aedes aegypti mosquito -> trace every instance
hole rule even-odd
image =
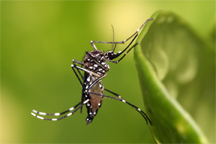
[[[137,37],[138,33],[149,20],[154,20],[151,18],[146,20],[136,32],[128,38],[123,41],[118,42],[92,41],[90,42],[92,46],[94,49],[94,51],[88,52],[86,50],[86,54],[82,63],[76,60],[72,60],[73,64],[71,66],[82,87],[82,92],[81,101],[76,105],[67,110],[60,113],[51,113],[39,112],[35,110],[32,110],[32,115],[40,119],[44,120],[57,121],[65,118],[70,116],[76,112],[79,108],[80,109],[82,113],[82,108],[85,104],[87,109],[88,115],[86,121],[87,125],[92,122],[93,118],[95,117],[98,111],[102,104],[102,102],[104,98],[105,97],[121,101],[129,105],[134,108],[143,116],[147,123],[148,125],[148,121],[152,126],[152,123],[148,117],[141,109],[134,105],[128,102],[119,95],[103,87],[102,80],[105,76],[106,78],[107,73],[110,68],[106,61],[108,61],[114,63],[118,63],[126,56],[129,51],[137,45],[137,43],[132,46],[131,45]],[[96,47],[94,43],[113,44],[113,46],[112,51],[107,51],[105,54],[103,51],[99,51]],[[134,38],[131,41],[123,51],[119,51],[118,53],[114,53],[115,48],[116,44],[123,44],[129,40],[132,39],[130,38]],[[60,116],[64,114],[67,114],[63,116],[58,118],[45,118],[38,115],[51,116]],[[114,95],[115,97],[104,95],[104,90]],[[117,58],[123,54],[124,53],[125,54],[116,61],[113,61],[113,59]],[[82,75],[80,71],[84,71],[84,76]]]

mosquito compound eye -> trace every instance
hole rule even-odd
[[[94,64],[94,67],[97,68],[99,66],[96,64]]]

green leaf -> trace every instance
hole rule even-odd
[[[192,106],[193,110],[197,108],[199,100],[195,99],[199,97],[204,97],[203,93],[207,90],[211,92],[208,96],[214,98],[214,80],[215,66],[214,57],[215,59],[214,49],[202,40],[190,27],[185,21],[173,13],[162,11],[158,11],[151,17],[155,20],[147,22],[147,23],[140,34],[137,40],[138,44],[134,50],[134,55],[144,102],[146,109],[146,111],[154,126],[149,126],[154,138],[156,142],[161,143],[208,143],[207,139],[204,135],[200,128],[189,113],[191,109],[188,107]],[[204,88],[203,82],[211,83],[211,86]],[[183,102],[181,98],[184,98]],[[187,107],[187,102],[189,106]],[[185,110],[186,107],[188,111]]]

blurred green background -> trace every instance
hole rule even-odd
[[[98,114],[90,125],[86,126],[85,120],[87,115],[85,107],[82,114],[78,112],[72,116],[57,122],[44,121],[34,118],[30,113],[32,109],[47,112],[60,112],[73,106],[80,101],[81,93],[81,87],[77,79],[70,66],[73,58],[82,62],[85,51],[89,51],[93,50],[90,44],[90,40],[108,41],[112,41],[113,37],[111,25],[113,25],[115,30],[115,41],[124,40],[137,30],[143,22],[153,14],[156,10],[167,10],[172,11],[185,19],[195,30],[199,34],[208,40],[215,21],[215,1],[188,1],[152,1],[116,1],[63,1],[36,1],[32,2],[28,1],[2,1],[1,4],[1,138],[0,143],[89,143],[93,142],[108,143],[149,143],[153,142],[152,137],[144,119],[133,109],[127,105],[118,101],[107,99],[104,100],[103,105]],[[110,63],[111,70],[103,81],[105,87],[119,94],[125,99],[143,109],[144,108],[132,51],[118,65]],[[111,49],[112,45],[97,44],[97,49],[106,51]],[[122,50],[126,45],[118,45],[117,51]]]

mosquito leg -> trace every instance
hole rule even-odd
[[[104,89],[104,90],[120,98],[122,98],[120,95],[105,88]]]
[[[84,86],[82,81],[80,80],[82,79],[84,82],[84,77],[81,73],[79,69],[77,67],[76,63],[82,65],[80,66],[84,66],[84,63],[83,62],[79,62],[79,61],[73,59],[72,61],[74,65],[72,65],[72,69],[74,72],[80,83],[82,87]],[[79,103],[83,103],[84,99],[82,95],[81,96],[81,102]],[[80,109],[80,113],[82,113],[82,106]],[[78,73],[78,75],[76,71],[77,69]],[[81,76],[81,79],[80,78]],[[76,68],[76,70],[75,69]]]
[[[79,64],[83,66],[84,66],[84,63],[73,59],[72,62],[75,63]]]
[[[32,112],[38,115],[51,116],[59,116],[74,110],[76,108],[82,103],[80,101],[78,104],[73,107],[72,107],[69,109],[65,111],[58,113],[51,113],[39,112],[35,110],[32,110]]]
[[[152,126],[152,122],[151,121],[146,114],[146,113],[141,110],[141,109],[134,105],[128,102],[124,99],[122,98],[118,98],[114,97],[101,94],[90,92],[88,93],[98,95],[100,96],[109,98],[121,101],[127,104],[136,109],[136,111],[138,111],[143,117],[146,121],[148,125],[148,121]]]
[[[76,60],[74,60],[74,59],[72,60],[73,64],[71,65],[72,69],[74,72],[80,83],[82,85],[83,82],[81,81],[81,79],[83,80],[83,76],[80,71],[77,67],[76,63],[80,64],[80,65],[84,66],[84,63],[80,62]],[[76,68],[77,71],[78,71],[79,75],[77,73],[74,68]],[[80,78],[81,77],[81,79]],[[80,76],[80,77],[79,77]]]
[[[130,51],[130,50],[134,48],[138,43],[135,44],[125,53],[124,54],[117,62],[120,62]]]
[[[31,114],[36,117],[43,120],[57,121],[65,118],[68,117],[73,114],[84,105],[90,100],[88,99],[86,100],[80,105],[80,102],[79,104],[80,106],[76,108],[77,109],[74,109],[74,111],[69,113],[66,115],[59,118],[46,118],[39,116],[36,114],[32,112]],[[54,115],[56,114],[60,114],[58,113],[54,113]],[[77,106],[79,105],[77,104],[74,108]]]
[[[97,77],[102,77],[100,75],[91,71],[86,69],[73,64],[71,65],[72,69],[74,67],[81,70],[93,75]]]
[[[72,67],[71,65],[73,72],[74,70],[74,72],[80,83],[82,85],[83,82],[81,80],[74,68],[74,64]],[[76,69],[78,68],[76,67],[75,67]]]
[[[83,62],[79,62],[79,61],[73,59],[72,61],[75,66],[76,64],[74,63],[81,64],[79,65],[84,66],[84,63]],[[83,76],[79,70],[79,69],[76,70],[80,73],[79,74],[82,78],[83,80]]]

